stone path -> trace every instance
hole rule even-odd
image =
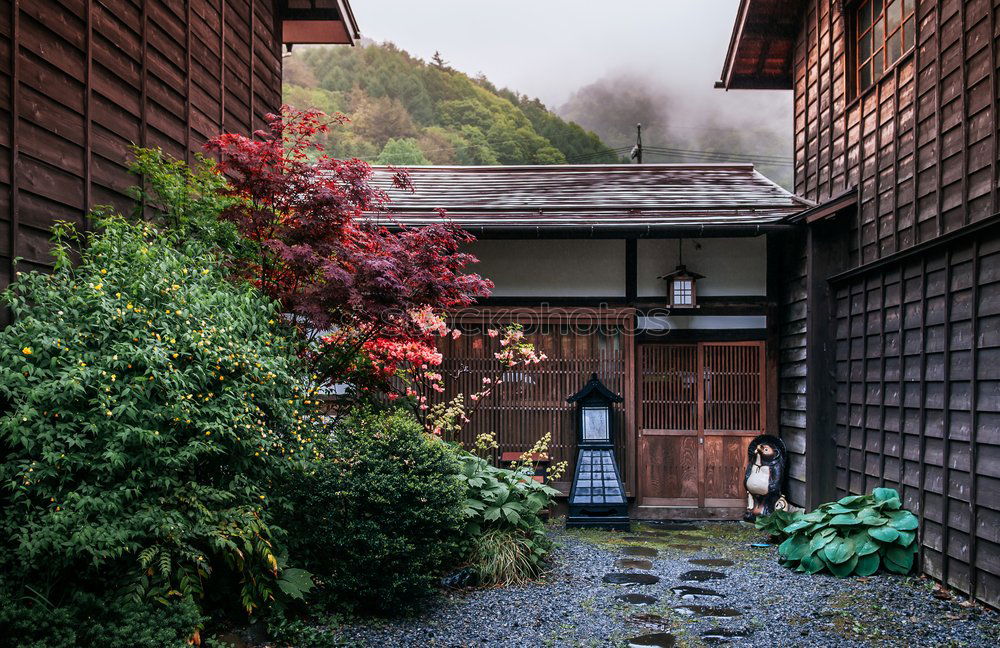
[[[1000,641],[1000,615],[958,598],[937,599],[931,581],[880,574],[869,578],[837,579],[831,576],[798,574],[778,565],[776,547],[753,547],[762,539],[754,529],[734,523],[635,525],[629,533],[588,530],[564,530],[554,525],[552,534],[559,545],[553,556],[553,568],[542,582],[528,586],[448,593],[419,618],[356,624],[343,629],[343,638],[368,646],[588,646],[683,647],[721,645],[794,647],[941,646],[996,646]]]

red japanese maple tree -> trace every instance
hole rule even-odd
[[[236,261],[236,272],[279,302],[300,327],[317,340],[310,353],[318,385],[342,382],[363,383],[366,377],[384,381],[400,357],[418,360],[434,352],[433,334],[421,323],[421,314],[468,306],[491,291],[493,283],[464,269],[477,259],[460,248],[474,238],[442,216],[440,223],[418,228],[384,227],[365,216],[384,211],[389,199],[386,193],[372,184],[372,167],[359,159],[339,160],[324,154],[316,139],[346,119],[342,116],[329,117],[318,111],[301,111],[285,106],[280,115],[268,115],[269,131],[258,131],[255,138],[226,133],[210,140],[205,148],[220,155],[219,169],[230,178],[228,193],[238,200],[222,214],[251,243],[250,251]],[[393,181],[397,188],[412,189],[405,173],[396,170]]]

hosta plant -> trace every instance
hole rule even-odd
[[[482,584],[498,584],[525,581],[537,575],[551,544],[546,535],[540,512],[549,506],[559,491],[533,480],[530,468],[511,470],[491,466],[487,461],[473,455],[463,454],[463,467],[460,478],[466,487],[465,514],[467,534],[471,537],[475,545],[473,560]],[[499,551],[515,556],[510,560],[499,560]],[[501,569],[496,565],[507,565],[508,569]],[[495,531],[503,532],[496,536]]]
[[[783,563],[801,572],[816,573],[826,569],[837,577],[868,576],[883,568],[894,573],[907,574],[912,569],[917,548],[918,518],[912,513],[903,509],[898,492],[889,488],[877,488],[869,495],[852,495],[822,505],[812,512],[796,514],[795,519],[781,530],[787,537],[778,548]]]

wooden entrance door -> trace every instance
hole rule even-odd
[[[747,445],[753,437],[764,432],[765,424],[765,359],[763,342],[705,342],[693,344],[652,344],[640,346],[638,398],[639,432],[638,455],[638,506],[671,507],[704,511],[708,514],[725,514],[717,509],[742,509],[746,502],[743,481]]]

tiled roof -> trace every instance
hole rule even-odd
[[[812,205],[768,180],[748,164],[664,165],[571,165],[462,167],[408,167],[414,189],[412,193],[392,187],[392,171],[386,167],[375,167],[374,183],[390,193],[389,217],[405,225],[423,225],[440,219],[435,210],[443,207],[452,221],[468,229],[488,231],[494,229],[572,228],[611,229],[719,227],[771,225]]]

